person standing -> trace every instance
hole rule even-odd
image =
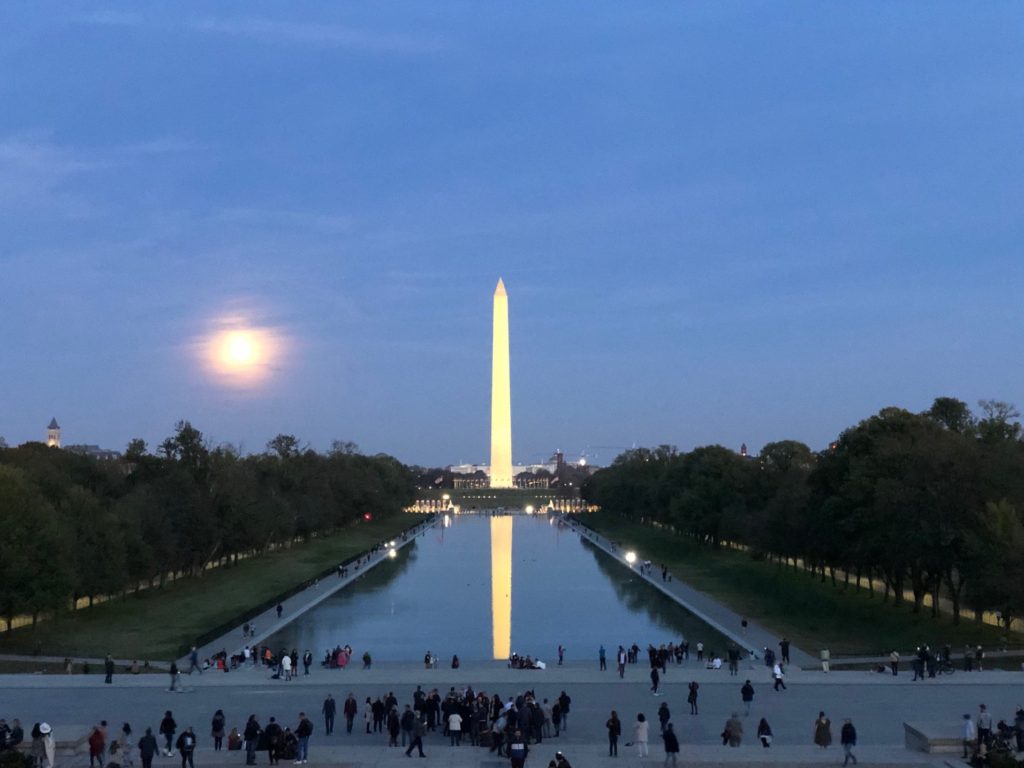
[[[814,725],[814,743],[823,749],[828,747],[832,743],[831,726],[830,719],[826,717],[824,712],[820,711]]]
[[[749,678],[742,687],[741,690],[741,698],[744,704],[745,712],[745,716],[749,716],[750,712],[750,708],[754,697],[754,689]]]
[[[606,650],[602,643],[599,648],[599,671],[606,671]]]
[[[618,672],[621,680],[623,678],[627,661],[627,654],[625,649],[620,644],[617,654],[617,662]]]
[[[283,739],[283,732],[275,717],[271,716],[268,721],[268,725],[264,732],[264,737],[263,741],[268,754],[268,761],[270,765],[276,765],[279,761],[280,749]]]
[[[292,669],[292,660],[290,654],[284,653],[281,660],[281,675],[285,681],[291,681]]]
[[[558,699],[560,707],[561,729],[563,731],[567,731],[567,722],[570,709],[571,697],[563,690]]]
[[[169,670],[170,680],[170,691],[174,691],[180,688],[179,684],[180,678],[180,674],[176,662],[172,660]],[[167,751],[170,751],[169,747]]]
[[[655,696],[659,696],[658,689],[660,681],[660,677],[657,666],[651,668],[650,677],[652,683],[651,688],[652,694]]]
[[[979,705],[979,714],[976,722],[978,743],[989,747],[992,729],[992,718],[985,704]]]
[[[609,718],[606,722],[606,727],[608,732],[609,748],[609,756],[617,756],[617,748],[619,737],[621,734],[621,722],[615,710],[612,710]]]
[[[283,605],[279,603],[276,607],[276,613],[279,620],[282,616],[283,610]]]
[[[702,641],[698,641],[697,645],[696,643],[697,659],[699,661],[703,661],[704,655],[704,645]]]
[[[450,737],[450,746],[461,746],[462,717],[457,710],[449,715],[447,723]]]
[[[333,694],[328,694],[322,705],[322,714],[324,718],[325,730],[325,735],[331,735],[333,731],[336,713],[336,702],[333,698]],[[352,719],[348,714],[350,703],[354,706],[355,702],[351,693],[349,693],[344,705],[347,724],[347,732],[351,734],[352,726]],[[355,714],[353,710],[352,718]]]
[[[897,650],[894,649],[890,654],[890,666],[893,676],[898,676],[898,668],[900,657],[900,655]]]
[[[165,715],[160,724],[158,731],[165,739],[165,749],[167,758],[173,756],[172,748],[174,735],[176,731],[176,723],[172,716],[172,712],[168,710]]]
[[[246,765],[251,766],[256,764],[256,754],[262,730],[254,714],[250,714],[243,732],[244,745],[246,752]]]
[[[642,758],[648,756],[648,748],[649,726],[643,713],[638,713],[634,728],[633,741],[637,749],[637,755]]]
[[[790,641],[785,637],[779,642],[781,661],[784,664],[790,664]]]
[[[962,731],[963,749],[963,759],[968,759],[969,755],[974,749],[977,743],[977,737],[978,733],[974,722],[969,713],[963,715],[963,727]]]
[[[676,762],[679,749],[679,742],[671,723],[668,723],[662,735],[664,743],[664,747],[666,755],[664,764],[666,768],[672,767],[676,766]]]
[[[295,730],[295,734],[298,740],[298,752],[295,764],[303,764],[308,763],[308,757],[309,741],[313,731],[313,725],[312,721],[308,719],[305,712],[299,712],[299,722]]]
[[[138,746],[142,768],[152,768],[153,759],[159,748],[156,737],[152,734],[152,729],[147,727],[144,735],[139,741]]]
[[[690,715],[698,715],[698,696],[699,684],[695,680],[688,683],[688,694],[687,701],[690,706]]]
[[[181,757],[181,768],[186,768],[186,764],[189,768],[194,768],[195,736],[191,726],[188,726],[179,736],[175,745],[178,750]]]
[[[856,765],[857,759],[852,750],[856,745],[857,737],[856,730],[849,718],[846,718],[841,729],[840,740],[845,754],[843,766],[846,766],[851,760]]]
[[[211,723],[211,735],[214,741],[214,751],[220,751],[222,747],[225,729],[225,717],[222,710],[218,708],[213,717]]]
[[[307,649],[303,655],[302,660],[303,665],[304,669],[304,675],[309,677],[309,670],[313,660],[313,656],[311,652]]]
[[[112,679],[115,669],[115,665],[111,655],[109,653],[105,659],[104,663],[105,675],[105,684],[112,684]]]
[[[558,654],[558,664],[559,666],[563,665],[565,650],[564,646],[559,643],[557,652]]]
[[[98,725],[92,729],[88,738],[88,743],[90,763],[90,768],[93,768],[94,764],[100,768],[104,768],[104,759],[106,748],[106,738],[104,730]]]
[[[827,648],[820,650],[820,658],[822,669],[824,673],[828,673],[830,665],[830,652]]]
[[[415,726],[416,715],[411,706],[407,704],[400,720],[401,736],[401,744],[403,747],[412,742],[412,736]]]

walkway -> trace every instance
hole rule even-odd
[[[646,580],[649,584],[677,602],[710,626],[759,658],[763,657],[763,649],[770,648],[778,655],[778,636],[755,622],[749,620],[746,628],[742,627],[743,617],[717,601],[707,594],[691,587],[674,577],[671,581],[663,581],[660,569],[654,567],[644,574],[639,567],[630,566],[624,559],[624,554],[614,543],[572,518],[563,518],[571,528],[594,545],[605,551],[624,567],[629,568]],[[790,649],[791,664],[798,668],[810,668],[818,664],[817,658],[791,644]],[[638,559],[642,560],[642,554],[638,553]]]
[[[282,611],[280,619],[274,606],[247,622],[251,628],[255,627],[255,633],[246,638],[243,634],[241,625],[198,648],[198,656],[200,660],[212,657],[216,653],[226,650],[229,657],[242,651],[243,647],[257,645],[302,615],[326,600],[338,591],[359,579],[371,569],[389,558],[390,542],[382,542],[378,549],[355,558],[356,565],[351,566],[346,576],[330,576],[281,601]],[[405,547],[436,524],[440,518],[435,516],[412,528],[393,540],[396,550]],[[188,669],[188,655],[177,661],[183,672]]]

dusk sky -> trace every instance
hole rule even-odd
[[[508,286],[511,328],[513,452],[516,462],[542,461],[556,449],[603,464],[632,444],[751,446],[792,437],[820,450],[844,428],[890,404],[923,411],[937,395],[1024,403],[1024,10],[1020,3],[736,3],[714,2],[459,3],[451,2],[11,3],[0,4],[0,434],[11,444],[43,439],[51,416],[61,423],[64,441],[121,449],[135,436],[156,446],[184,417],[213,441],[257,452],[277,433],[292,433],[320,451],[338,438],[415,464],[486,462],[488,453],[491,296],[499,276]],[[243,372],[216,372],[208,357],[234,354]],[[224,331],[253,334],[223,353]]]

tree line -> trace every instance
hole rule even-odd
[[[745,457],[716,444],[681,453],[672,446],[633,449],[618,456],[613,465],[595,473],[583,486],[586,500],[634,520],[663,525],[714,548],[733,543],[746,547],[754,557],[776,561],[780,568],[802,566],[837,584],[837,570],[845,585],[852,576],[859,590],[864,577],[873,593],[875,581],[883,585],[883,599],[903,603],[905,591],[913,595],[913,611],[919,612],[930,594],[934,614],[940,597],[949,602],[956,623],[962,608],[1000,613],[1005,621],[1024,617],[1024,446],[1018,410],[1002,401],[982,401],[977,416],[960,400],[941,396],[924,414],[889,407],[845,430],[835,442],[819,453],[794,440],[768,443],[756,457]]]
[[[63,610],[85,599],[128,592],[141,584],[162,587],[170,575],[199,575],[212,564],[233,564],[239,557],[257,555],[299,539],[330,534],[368,514],[374,516],[396,512],[414,500],[413,475],[397,460],[387,455],[363,456],[353,443],[336,442],[325,455],[302,446],[293,435],[277,435],[260,454],[244,455],[231,446],[211,446],[193,425],[183,420],[154,453],[140,440],[131,441],[122,461],[103,461],[34,443],[0,449],[0,614],[9,626],[13,617]]]

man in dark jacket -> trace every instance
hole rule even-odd
[[[299,723],[295,730],[295,734],[298,740],[298,753],[295,762],[304,764],[308,762],[308,749],[309,741],[313,731],[313,724],[306,716],[306,712],[299,712]]]
[[[270,765],[274,765],[278,763],[279,759],[279,748],[281,747],[282,735],[282,730],[275,717],[270,717],[268,725],[264,730],[263,737]]]
[[[186,768],[186,764],[190,768],[194,768],[194,763],[193,759],[196,742],[195,735],[190,725],[180,734],[175,745],[181,756],[181,768]]]
[[[146,728],[145,734],[139,741],[138,745],[142,766],[142,768],[151,768],[153,759],[156,754],[159,750],[157,739],[153,734],[151,728]]]
[[[529,752],[528,746],[525,739],[520,731],[516,731],[513,736],[508,747],[511,765],[511,768],[524,768],[526,759]]]
[[[168,710],[161,722],[159,728],[159,733],[165,737],[166,742],[165,747],[167,757],[173,756],[172,747],[174,735],[176,731],[176,723],[172,716],[172,712]]]
[[[354,720],[358,712],[358,704],[352,693],[349,694],[344,703],[344,709],[343,709],[346,720],[346,725],[347,733],[352,733]],[[333,732],[333,723],[331,729]]]
[[[256,764],[256,752],[259,744],[259,740],[262,733],[262,729],[254,715],[250,715],[244,729],[243,736],[245,744],[246,754],[246,765],[252,766]]]
[[[322,713],[324,717],[325,725],[325,733],[330,736],[333,732],[336,710],[336,703],[331,694],[329,693],[322,706]],[[351,734],[352,720],[348,719],[348,732]],[[345,701],[345,712],[347,718],[348,716],[348,700]],[[348,698],[351,699],[351,693]]]
[[[112,683],[112,679],[115,669],[115,665],[111,655],[108,654],[105,659],[104,663],[105,675],[105,683],[108,684]]]
[[[853,764],[857,764],[857,759],[852,750],[856,744],[857,736],[855,728],[849,718],[846,718],[840,732],[841,744],[845,754],[843,766],[845,766],[852,760]]]

